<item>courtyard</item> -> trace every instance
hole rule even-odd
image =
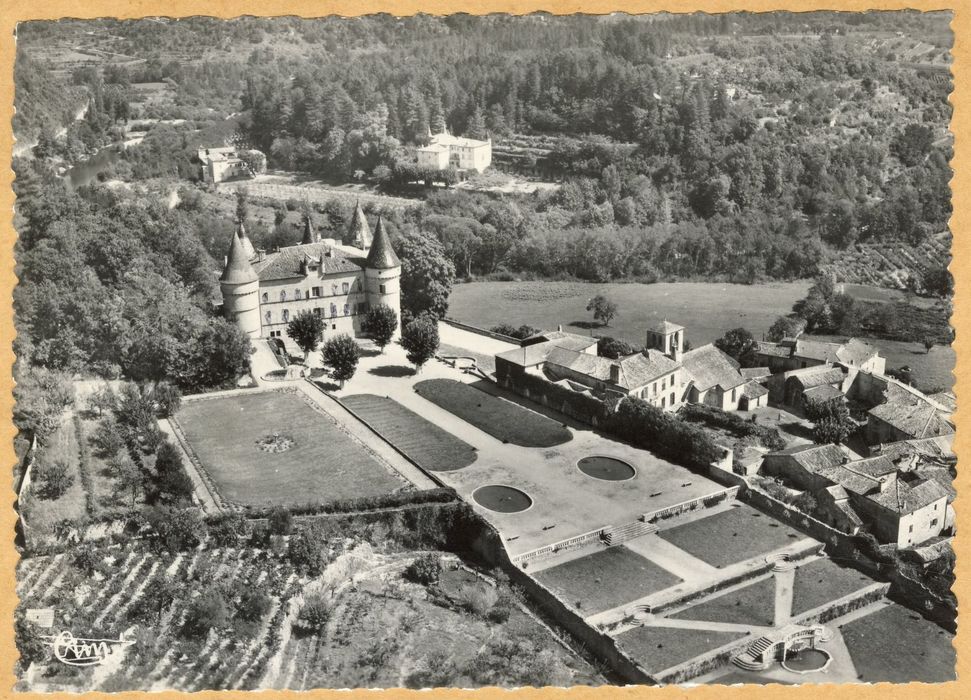
[[[312,406],[304,394],[291,391],[253,391],[227,396],[186,400],[175,417],[193,451],[223,499],[232,503],[252,506],[308,504],[386,494],[406,486],[406,482],[361,443],[353,438],[331,418]]]

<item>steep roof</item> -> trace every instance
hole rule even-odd
[[[345,238],[345,242],[362,250],[366,250],[370,248],[373,240],[371,230],[365,215],[359,201],[356,204],[354,212]]]
[[[237,223],[236,233],[240,238],[243,247],[243,251],[247,258],[251,260],[255,257],[256,253],[254,246],[246,233],[244,225],[241,221]]]
[[[361,271],[362,264],[360,258],[352,258],[323,241],[306,245],[298,245],[281,248],[278,252],[270,254],[263,262],[256,265],[260,281],[280,280],[304,277],[301,266],[304,261],[323,264],[322,273],[326,275]]]
[[[655,323],[648,327],[647,330],[664,335],[670,334],[680,330],[684,330],[684,327],[670,322],[665,319]]]
[[[914,439],[948,435],[954,432],[953,426],[935,406],[925,401],[907,402],[889,401],[871,408],[868,414],[881,420]]]
[[[753,380],[754,381],[748,381],[743,387],[742,392],[742,396],[752,399],[758,398],[769,393],[768,388]]]
[[[814,445],[801,445],[771,453],[766,457],[783,456],[788,456],[807,471],[814,474],[833,469],[843,464],[846,457],[843,451],[837,446],[833,444]]]
[[[367,257],[365,267],[372,269],[389,269],[401,266],[400,262],[391,244],[390,239],[384,227],[383,220],[379,217],[374,233],[374,237]]]
[[[923,480],[915,484],[911,484],[904,480],[897,478],[885,490],[867,495],[870,500],[892,511],[902,514],[911,513],[949,496],[947,489],[934,479]]]
[[[658,351],[652,350],[632,355],[618,360],[614,360],[561,347],[556,347],[548,355],[547,362],[555,372],[556,365],[604,382],[614,384],[628,391],[641,387],[662,376],[677,370],[680,365]],[[611,378],[611,369],[614,365],[619,368],[618,381],[614,382]]]
[[[739,366],[737,362],[713,345],[709,344],[687,352],[683,355],[681,362],[689,377],[694,383],[697,391],[706,391],[717,385],[724,390],[731,389],[741,385],[746,381],[739,372]]]
[[[948,391],[943,391],[932,394],[928,394],[928,398],[942,405],[952,413],[956,411],[957,406],[955,393]]]
[[[792,380],[800,384],[804,389],[809,389],[825,385],[841,384],[844,378],[844,374],[841,369],[834,367],[819,367],[818,371],[803,373],[793,376]]]
[[[878,350],[873,346],[861,340],[854,338],[850,338],[838,348],[836,353],[840,362],[855,366],[861,365],[878,354]]]
[[[227,256],[226,265],[219,279],[223,282],[234,284],[240,284],[255,281],[258,277],[249,260],[250,256],[246,252],[246,244],[247,240],[244,229],[240,225],[232,236]]]
[[[320,241],[319,234],[314,230],[310,216],[308,214],[304,216],[303,227],[303,235],[301,245],[308,245]]]

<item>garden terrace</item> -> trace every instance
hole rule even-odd
[[[616,607],[680,583],[680,578],[623,546],[616,546],[533,573],[534,578],[550,589],[566,603],[578,609],[582,615],[587,616]]]
[[[746,637],[744,633],[668,627],[655,627],[641,626],[618,635],[615,639],[619,647],[651,674],[655,674]]]
[[[341,398],[341,402],[370,425],[387,440],[420,466],[431,471],[449,471],[463,468],[475,462],[477,455],[471,446],[390,398],[373,395],[353,395]]]
[[[418,394],[499,440],[525,447],[551,447],[563,444],[571,440],[572,434],[566,427],[546,417],[511,402],[481,391],[471,386],[449,379],[434,379],[417,383],[414,388]]]
[[[668,616],[677,619],[704,621],[760,626],[771,626],[774,621],[775,593],[775,580],[771,576],[745,586],[709,597],[678,613]]]
[[[882,682],[903,683],[916,681],[920,682],[935,683],[955,680],[955,650],[953,644],[953,635],[914,612],[897,604],[889,604],[839,627],[858,673],[859,680],[869,683]]]
[[[247,506],[308,504],[386,494],[403,487],[406,482],[372,452],[339,427],[331,417],[313,406],[308,398],[297,392],[267,391],[186,400],[175,418],[193,452],[225,501]],[[256,442],[275,433],[291,438],[294,445],[282,452],[264,452]]]
[[[823,557],[812,561],[801,566],[796,570],[793,591],[792,614],[798,616],[825,604],[841,598],[873,584],[873,579],[852,568],[841,566],[831,559]]]
[[[801,533],[746,505],[735,502],[732,507],[660,532],[659,536],[681,549],[713,566],[721,568],[778,550],[805,538]]]

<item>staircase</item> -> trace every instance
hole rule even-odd
[[[763,655],[771,647],[776,643],[768,637],[762,636],[754,642],[744,651],[732,659],[733,663],[737,666],[746,670],[755,671],[764,669],[767,665]]]
[[[654,533],[658,531],[657,525],[650,523],[638,520],[617,527],[609,526],[603,530],[601,537],[605,544],[609,546],[615,546],[634,539],[641,536]]]

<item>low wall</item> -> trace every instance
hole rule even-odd
[[[514,556],[510,559],[513,564],[523,568],[531,561],[565,551],[574,550],[593,543],[600,542],[605,528],[598,529]]]
[[[522,371],[516,372],[500,372],[497,362],[497,384],[517,394],[586,424],[596,427],[602,424],[608,413],[606,405],[599,399],[566,389],[542,378]]]
[[[735,500],[740,490],[740,486],[733,486],[722,491],[692,499],[651,512],[646,513],[640,518],[646,522],[653,522],[666,519],[693,510],[709,508],[724,502],[730,502]]]
[[[748,634],[742,638],[678,665],[653,674],[653,678],[657,684],[677,684],[685,682],[730,663],[731,659],[754,642],[756,638],[753,634]]]
[[[519,347],[522,343],[519,339],[468,324],[447,317],[442,321],[456,328],[512,344]]]
[[[802,625],[823,624],[853,611],[864,607],[885,597],[890,586],[890,583],[879,583],[859,590],[801,614],[792,617],[790,623]]]

